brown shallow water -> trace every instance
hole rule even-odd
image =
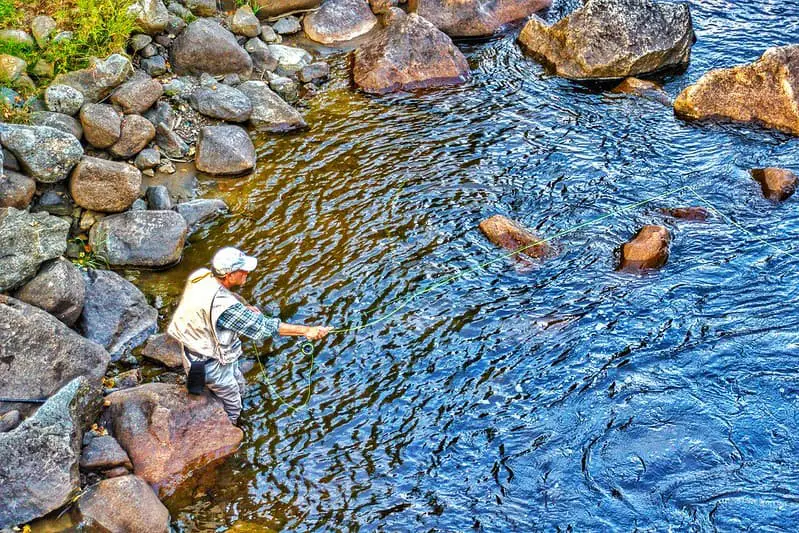
[[[799,441],[795,406],[799,395],[795,359],[799,265],[715,217],[703,224],[667,220],[656,208],[697,203],[687,196],[668,199],[570,234],[557,243],[560,255],[530,269],[502,260],[425,295],[373,327],[330,337],[317,345],[312,396],[307,410],[294,413],[279,402],[256,372],[250,372],[245,406],[246,438],[239,452],[167,501],[177,531],[431,530],[436,531],[623,530],[791,530],[799,516]],[[521,54],[514,41],[518,28],[489,41],[459,43],[473,66],[473,79],[462,87],[375,99],[350,90],[344,54],[330,54],[334,75],[326,90],[303,108],[310,131],[258,139],[258,172],[242,180],[200,179],[201,195],[226,199],[232,213],[194,234],[180,265],[165,272],[130,273],[168,319],[189,272],[206,264],[219,246],[236,245],[259,257],[259,268],[242,294],[285,321],[354,326],[396,311],[388,304],[442,278],[498,257],[476,228],[481,219],[501,213],[549,236],[623,206],[690,183],[736,221],[775,245],[792,248],[798,233],[796,199],[779,205],[765,201],[747,171],[754,166],[796,166],[797,140],[752,128],[686,124],[657,102],[616,95],[553,78]],[[707,70],[755,60],[767,46],[785,44],[799,33],[798,2],[712,2],[690,3],[698,36],[690,69],[661,79],[672,97]],[[673,235],[672,256],[663,271],[642,278],[614,272],[617,247],[646,223],[665,223]],[[279,339],[246,350],[267,355],[266,368],[279,393],[295,406],[302,402],[310,363],[294,341]],[[556,4],[553,17],[570,7]]]

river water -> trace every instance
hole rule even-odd
[[[553,77],[517,48],[519,25],[490,40],[458,42],[471,63],[473,78],[461,87],[375,98],[350,90],[345,53],[327,51],[334,79],[303,111],[311,127],[306,133],[260,138],[258,172],[247,179],[200,181],[205,196],[226,198],[233,213],[194,236],[181,265],[163,273],[141,273],[138,280],[168,318],[189,271],[205,264],[219,246],[236,245],[259,257],[259,268],[242,294],[286,321],[347,327],[380,321],[356,332],[332,335],[316,345],[312,393],[306,410],[295,411],[278,401],[261,375],[252,370],[245,404],[246,438],[239,452],[168,502],[178,531],[534,531],[794,530],[799,516],[799,375],[795,358],[799,348],[799,263],[797,199],[778,204],[766,201],[747,171],[764,166],[798,167],[799,140],[745,126],[688,124],[657,102],[586,87]],[[691,1],[697,39],[688,71],[660,78],[671,97],[708,70],[754,61],[767,47],[787,44],[799,37],[799,1]],[[547,236],[688,184],[756,238],[715,214],[705,223],[670,220],[656,208],[702,204],[686,190],[557,238],[558,256],[531,267],[506,258],[478,267],[502,255],[476,228],[481,219],[501,213]],[[267,375],[288,405],[302,406],[311,361],[293,340],[277,339],[262,346],[249,345],[247,354],[264,353]],[[673,237],[670,260],[662,271],[640,276],[615,272],[619,246],[647,223],[666,224]],[[474,269],[398,309],[391,303],[465,269]],[[547,17],[553,21],[577,5],[557,2]],[[772,246],[795,251],[793,256],[780,254]]]

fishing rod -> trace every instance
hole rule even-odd
[[[25,399],[4,397],[0,397],[0,403],[12,403],[35,404],[44,404],[47,400],[46,398],[42,399]]]

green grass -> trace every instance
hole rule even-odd
[[[13,0],[0,0],[0,28],[11,27],[17,24],[19,24],[22,19],[22,14],[17,9]]]

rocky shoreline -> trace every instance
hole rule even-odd
[[[299,132],[310,126],[301,111],[304,103],[325,90],[331,67],[311,50],[288,44],[296,33],[324,46],[344,46],[358,37],[360,44],[351,54],[352,89],[375,95],[460,84],[470,78],[469,62],[451,38],[491,36],[509,22],[531,16],[519,35],[519,46],[563,77],[584,82],[614,80],[613,92],[658,100],[686,120],[718,120],[749,123],[799,135],[799,45],[768,49],[754,64],[709,72],[672,100],[656,83],[636,78],[687,66],[695,38],[687,4],[668,4],[642,0],[592,0],[551,26],[533,13],[549,8],[549,0],[510,0],[479,9],[476,1],[412,0],[401,9],[396,0],[278,0],[219,11],[215,0],[135,0],[129,9],[139,29],[129,37],[127,50],[94,59],[90,67],[53,76],[47,65],[28,65],[19,56],[0,55],[0,97],[7,107],[29,111],[28,124],[0,123],[0,397],[45,401],[41,404],[0,402],[0,531],[70,508],[84,528],[117,531],[168,531],[169,513],[160,501],[196,470],[234,452],[244,436],[211,396],[189,397],[182,385],[179,346],[158,331],[159,314],[141,291],[112,268],[166,269],[180,262],[189,234],[228,211],[220,199],[177,199],[163,185],[145,186],[147,178],[174,174],[178,165],[189,165],[192,173],[242,180],[258,166],[253,136]],[[668,261],[671,235],[664,225],[647,225],[620,247],[619,270],[633,273],[660,268]],[[524,262],[557,256],[559,246],[499,214],[479,224],[489,241],[512,252],[525,247]],[[143,383],[138,369],[111,376],[108,366],[140,347],[147,360],[175,371],[170,383]],[[43,48],[56,39],[69,39],[49,17],[36,17],[31,27],[0,30],[0,40],[13,39]],[[766,199],[783,202],[795,192],[797,176],[783,168],[751,169]],[[709,216],[701,207],[663,208],[662,216],[702,221]],[[32,76],[48,82],[39,97],[27,100],[16,90],[36,86]],[[623,37],[624,47],[599,37],[606,32]]]

